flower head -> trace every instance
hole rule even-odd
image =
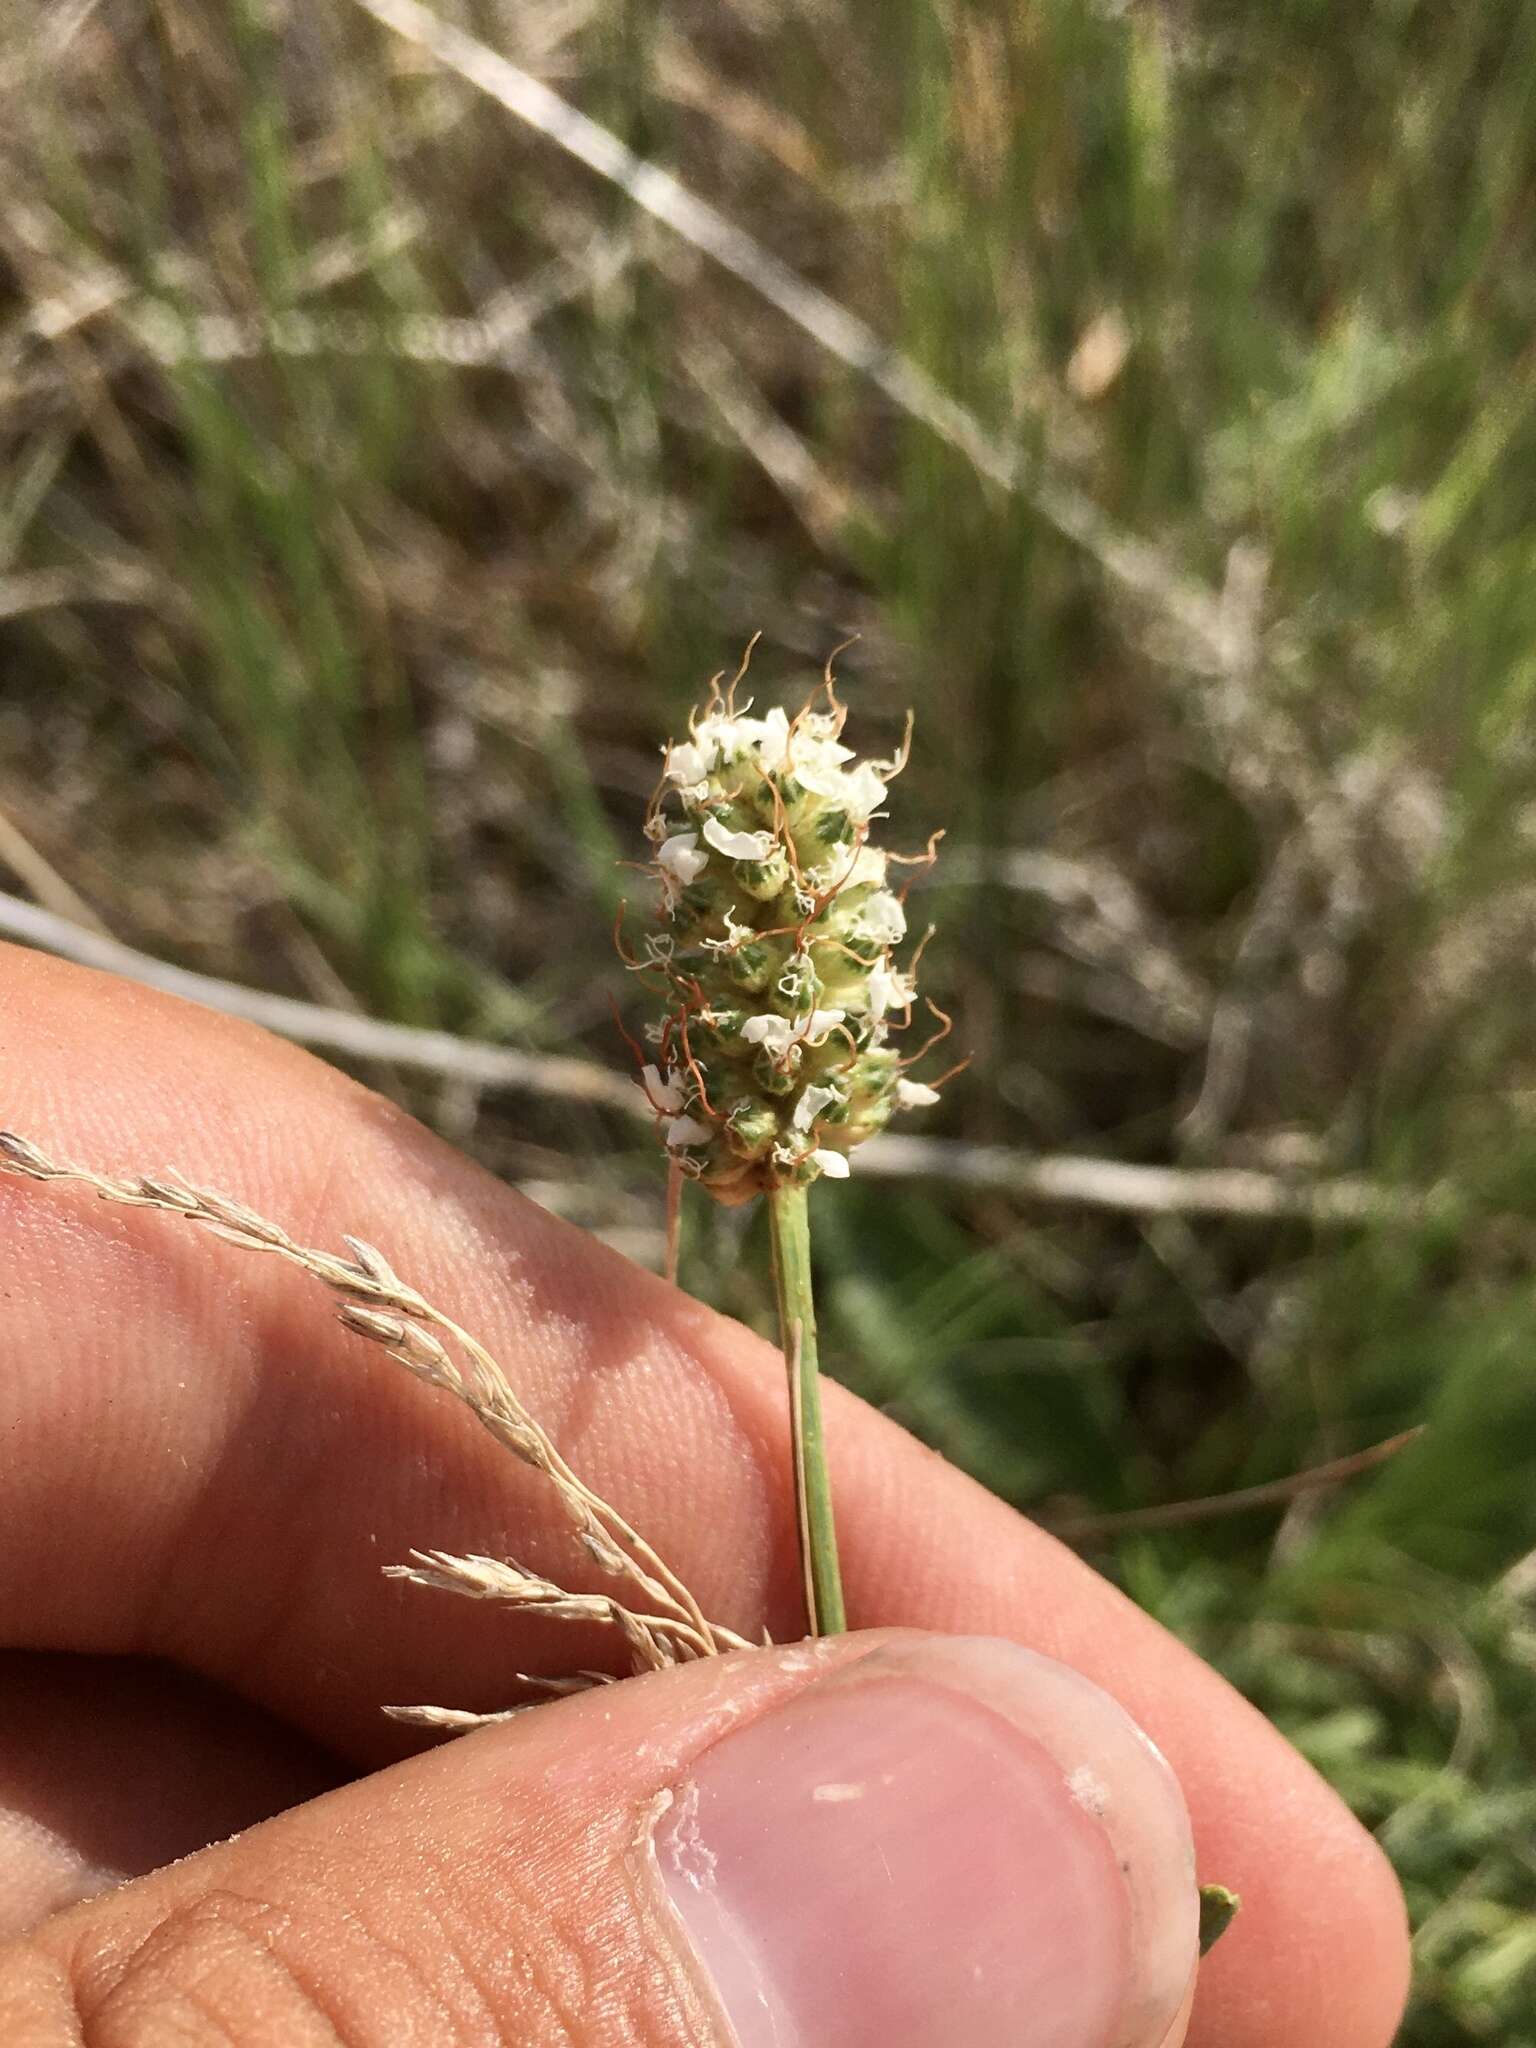
[[[898,967],[893,953],[908,931],[902,892],[891,884],[892,857],[869,842],[905,756],[861,762],[841,738],[845,716],[828,673],[821,688],[793,719],[777,707],[758,718],[715,685],[684,740],[670,742],[647,822],[661,925],[632,964],[664,987],[667,1013],[645,1033],[660,1055],[641,1077],[670,1156],[721,1200],[735,1203],[783,1185],[848,1175],[850,1152],[896,1111],[938,1101],[934,1087],[906,1080],[889,1032],[909,1019],[916,994],[913,965]]]

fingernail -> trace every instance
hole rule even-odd
[[[660,1879],[740,2048],[953,2048],[1153,2048],[1173,2022],[1189,1984],[1198,1938],[1193,1853],[1182,1796],[1162,1756],[1110,1696],[1067,1667],[1000,1640],[912,1636],[845,1666],[702,1752],[659,1820],[653,1838]]]

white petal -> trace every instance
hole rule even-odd
[[[774,707],[763,718],[757,744],[758,754],[763,766],[770,769],[776,768],[783,763],[789,746],[789,722],[783,707]]]
[[[665,1135],[665,1143],[670,1148],[695,1146],[708,1143],[713,1135],[711,1128],[695,1119],[685,1115],[674,1117],[668,1124]]]
[[[682,1110],[686,1092],[684,1080],[675,1070],[670,1070],[664,1080],[656,1065],[646,1064],[641,1072],[645,1090],[654,1107],[661,1112],[674,1116]]]
[[[716,747],[712,740],[702,737],[693,741],[671,744],[667,750],[665,773],[667,779],[678,785],[687,787],[699,784],[707,777],[715,763]]]
[[[846,1013],[843,1008],[830,1008],[822,1010],[813,1010],[796,1031],[796,1036],[812,1045],[821,1044],[833,1029],[844,1021]]]
[[[860,934],[881,944],[894,944],[904,936],[906,931],[905,913],[898,899],[888,891],[879,891],[860,906],[856,915],[856,926]]]
[[[850,1164],[846,1154],[821,1147],[810,1154],[811,1163],[817,1166],[824,1176],[836,1179],[848,1178],[850,1174]]]
[[[695,737],[715,747],[720,768],[744,755],[755,755],[764,768],[778,767],[783,758],[788,739],[788,720],[780,708],[759,719],[741,713],[733,716],[717,715],[700,721]]]
[[[929,1106],[940,1101],[939,1091],[929,1085],[915,1082],[902,1078],[896,1082],[896,1100],[902,1108],[911,1108]]]
[[[871,764],[865,763],[846,773],[844,801],[851,815],[858,820],[867,820],[882,804],[886,795],[886,784]]]
[[[765,830],[754,832],[733,832],[723,825],[719,819],[710,816],[703,824],[703,836],[708,844],[731,859],[759,862],[765,861],[773,851],[777,842],[773,833]]]
[[[747,1043],[764,1045],[771,1053],[780,1054],[788,1050],[794,1035],[793,1028],[789,1020],[770,1013],[750,1016],[741,1027],[741,1036]]]
[[[838,721],[825,713],[802,718],[791,736],[789,751],[790,765],[797,773],[802,766],[813,768],[834,768],[854,757],[854,750],[840,743],[836,736]]]
[[[822,1110],[841,1099],[836,1088],[812,1084],[806,1087],[797,1101],[792,1119],[793,1128],[800,1130],[808,1130]]]
[[[886,879],[886,855],[877,848],[863,846],[858,849],[851,860],[845,863],[837,879],[838,888],[854,888],[866,886],[881,887]]]
[[[743,1025],[741,1034],[745,1042],[764,1045],[777,1055],[787,1051],[791,1045],[803,1043],[814,1045],[821,1043],[831,1031],[844,1021],[846,1013],[841,1007],[809,1011],[793,1021],[769,1012],[749,1017]]]
[[[707,865],[708,855],[697,850],[698,835],[691,831],[670,836],[657,850],[656,860],[664,875],[673,879],[679,886],[687,887]]]
[[[915,984],[910,976],[893,969],[883,959],[874,963],[868,974],[867,985],[870,1014],[878,1019],[884,1016],[888,1010],[908,1007],[915,995]]]
[[[837,767],[799,766],[794,770],[796,779],[806,790],[831,802],[845,804],[849,778]]]
[[[713,714],[699,721],[696,736],[714,743],[722,759],[739,753],[755,745],[763,724],[762,720],[749,717],[745,711],[733,714],[723,713]]]

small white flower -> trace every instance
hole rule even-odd
[[[802,737],[791,738],[785,767],[804,790],[834,801],[842,801],[846,778],[842,763],[851,756],[852,751],[830,742],[818,742],[808,746]]]
[[[774,1056],[781,1056],[795,1044],[819,1045],[844,1020],[846,1012],[839,1007],[811,1011],[793,1021],[769,1012],[746,1018],[741,1030],[742,1039],[747,1043],[764,1045]]]
[[[844,1009],[835,1007],[821,1010],[813,1010],[800,1026],[797,1033],[809,1045],[815,1046],[823,1043],[833,1030],[844,1021],[846,1013]]]
[[[905,1108],[930,1106],[940,1101],[939,1091],[929,1085],[900,1078],[895,1083],[896,1100],[899,1106]]]
[[[774,834],[766,830],[751,832],[731,831],[712,815],[703,822],[702,831],[707,844],[731,859],[758,862],[766,861],[777,844]]]
[[[884,800],[885,784],[870,764],[862,764],[851,772],[838,767],[796,767],[796,778],[806,790],[836,805],[859,822],[866,822]]]
[[[856,912],[855,925],[859,935],[886,946],[897,943],[906,933],[906,918],[901,903],[892,893],[882,890],[871,896]]]
[[[891,967],[883,957],[872,965],[867,978],[869,1013],[876,1019],[883,1018],[889,1010],[906,1008],[915,997],[915,985],[912,977]]]
[[[714,741],[701,736],[693,741],[672,744],[667,750],[665,772],[667,779],[685,789],[703,783],[715,764],[716,748]]]
[[[745,713],[712,715],[699,722],[696,738],[714,745],[720,766],[742,754],[753,754],[764,769],[775,769],[783,762],[789,739],[789,721],[782,708],[775,707],[762,718],[748,717]]]
[[[750,1044],[760,1044],[777,1058],[787,1052],[794,1041],[794,1026],[791,1020],[771,1014],[761,1014],[747,1018],[741,1028],[741,1039]]]
[[[848,778],[839,767],[797,766],[794,770],[796,780],[810,793],[840,804],[844,802]]]
[[[860,821],[866,821],[878,811],[886,796],[886,783],[873,764],[863,763],[846,775],[843,800],[851,816]]]
[[[845,863],[837,877],[838,890],[871,886],[877,889],[883,886],[886,878],[886,856],[883,851],[866,845],[858,848],[851,859]]]
[[[686,1095],[685,1078],[675,1069],[670,1069],[664,1079],[655,1064],[646,1064],[642,1070],[642,1086],[654,1108],[662,1113],[675,1116],[682,1111]]]
[[[798,778],[803,767],[817,770],[834,769],[855,757],[855,750],[842,744],[837,737],[839,722],[837,718],[824,714],[811,714],[801,717],[789,738],[788,765]]]
[[[689,1116],[675,1116],[668,1124],[665,1133],[665,1142],[669,1149],[707,1144],[714,1135],[710,1127]]]
[[[851,1168],[848,1157],[843,1153],[825,1148],[819,1148],[811,1153],[810,1160],[827,1177],[838,1179],[849,1177]]]
[[[783,707],[773,707],[759,723],[761,728],[757,741],[757,752],[764,768],[772,770],[782,766],[789,747],[789,720]]]
[[[792,1118],[792,1126],[798,1130],[808,1130],[822,1110],[842,1099],[837,1088],[812,1084],[803,1090],[796,1103]]]
[[[674,894],[692,883],[707,865],[708,855],[697,850],[698,835],[692,831],[673,835],[664,841],[657,851],[656,860],[669,891]]]

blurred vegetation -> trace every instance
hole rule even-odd
[[[0,635],[0,806],[43,898],[66,883],[119,938],[212,973],[350,1008],[618,1064],[609,931],[662,737],[757,628],[762,694],[797,696],[837,641],[860,736],[882,744],[915,704],[919,745],[890,828],[915,843],[946,825],[927,978],[976,1060],[931,1124],[941,1136],[1045,1153],[1441,1190],[1433,1214],[1345,1225],[1024,1201],[939,1174],[865,1183],[821,1201],[823,1289],[832,1368],[1021,1507],[1078,1521],[1280,1477],[1426,1420],[1426,1435],[1372,1473],[1274,1510],[1082,1536],[1098,1563],[1237,1681],[1341,1787],[1396,1859],[1418,1923],[1419,1981],[1406,2043],[1536,2045],[1536,1232],[1536,786],[1536,4],[1189,0],[734,0],[659,10],[623,0],[451,0],[447,13],[688,183],[970,407],[1014,474],[1005,486],[503,109],[343,0],[13,0],[0,33]],[[503,1175],[653,1258],[661,1191],[652,1148],[597,1108],[374,1075]],[[734,1216],[691,1212],[685,1277],[736,1314],[766,1314]],[[1115,534],[1156,550],[1127,577]],[[1074,536],[1063,493],[1102,522]]]

